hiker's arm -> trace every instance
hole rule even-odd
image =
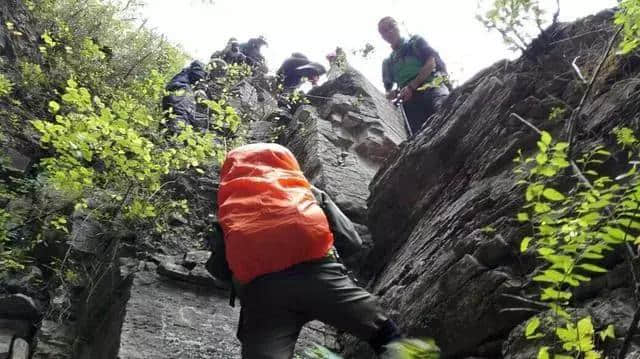
[[[383,83],[386,93],[386,98],[393,101],[397,95],[397,90],[392,90],[393,86],[393,80],[391,72],[389,65],[388,59],[383,61],[382,68],[382,77]]]
[[[424,61],[424,64],[415,78],[409,82],[400,95],[406,102],[413,96],[411,96],[414,91],[425,83],[437,67],[436,61],[437,53],[427,42],[423,37],[417,35],[412,38],[414,43],[413,47],[416,54],[420,60]]]
[[[412,80],[404,87],[400,91],[398,96],[404,101],[409,101],[412,97],[417,88],[421,86],[431,75],[436,66],[434,56],[428,59],[420,70],[417,76]]]
[[[430,77],[432,73],[435,69],[436,65],[435,57],[431,56],[425,63],[415,78],[407,84],[407,87],[414,91],[422,85]]]

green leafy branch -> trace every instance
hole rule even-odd
[[[537,0],[491,0],[488,9],[475,17],[488,29],[497,31],[501,34],[504,41],[512,50],[520,50],[525,52],[529,42],[539,33],[534,33],[530,29],[534,26],[540,33],[543,32],[543,27],[548,21],[545,17],[545,13]],[[479,1],[479,7],[487,8],[486,1]],[[557,12],[553,17],[554,23],[557,19]],[[559,12],[559,2],[557,11]]]

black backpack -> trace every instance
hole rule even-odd
[[[218,222],[214,222],[213,227],[214,231],[213,232],[212,238],[209,238],[209,246],[212,253],[205,265],[208,272],[217,279],[218,279],[230,285],[232,281],[232,274],[227,261],[225,251],[225,246],[222,228]]]
[[[318,203],[323,210],[328,220],[332,232],[334,236],[334,244],[340,256],[347,258],[359,252],[362,248],[362,241],[352,222],[340,209],[324,191],[312,186],[311,189]]]

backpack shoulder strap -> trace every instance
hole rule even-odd
[[[416,57],[420,57],[418,55],[419,51],[417,48],[417,44],[420,37],[419,35],[413,35],[408,41],[407,45],[408,49],[409,52],[410,50],[410,54]]]
[[[327,218],[332,232],[334,236],[335,245],[339,253],[342,253],[345,258],[350,256],[358,252],[362,249],[362,240],[351,221],[340,209],[326,193],[319,189],[312,186],[311,190]]]

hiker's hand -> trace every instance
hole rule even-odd
[[[397,88],[386,93],[386,98],[389,100],[395,100],[398,95],[398,91]]]
[[[403,102],[407,102],[411,100],[413,94],[413,90],[408,86],[406,86],[402,88],[399,93],[398,96]]]

